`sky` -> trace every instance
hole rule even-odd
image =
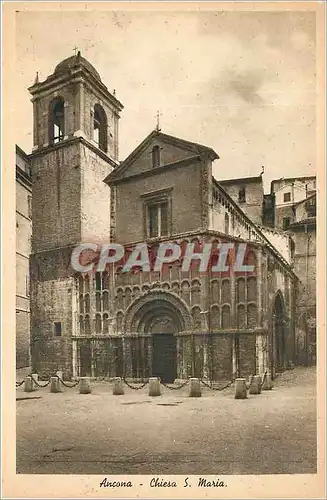
[[[53,72],[56,65],[63,59],[73,55],[75,45],[100,74],[103,82],[124,105],[120,123],[120,160],[124,159],[156,126],[156,112],[160,110],[160,125],[163,132],[212,147],[221,158],[214,163],[213,173],[218,180],[259,175],[264,165],[264,185],[267,193],[272,179],[297,176],[316,175],[316,109],[315,12],[251,12],[231,11],[209,12],[119,12],[102,11],[53,12],[17,12],[16,17],[16,100],[15,105],[16,141],[27,153],[31,152],[33,119],[30,98],[27,88],[33,84],[37,70],[41,81]]]

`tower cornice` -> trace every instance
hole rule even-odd
[[[122,103],[113,95],[103,83],[82,67],[79,67],[75,70],[70,70],[66,73],[62,75],[51,74],[45,81],[36,83],[29,87],[28,90],[32,96],[32,102],[41,97],[43,97],[55,91],[59,91],[63,86],[81,83],[88,85],[92,89],[97,91],[117,109],[121,111],[123,107]]]
[[[55,144],[45,146],[41,146],[27,156],[29,159],[33,159],[39,156],[43,156],[45,153],[49,153],[78,143],[82,144],[88,148],[113,167],[117,167],[119,163],[114,160],[110,157],[104,152],[98,148],[85,138],[83,137],[72,137],[64,140]]]

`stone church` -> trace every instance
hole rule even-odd
[[[295,316],[297,281],[292,265],[293,251],[291,237],[286,234],[279,235],[257,223],[213,175],[213,162],[220,160],[218,154],[209,147],[172,136],[155,128],[123,162],[118,161],[119,142],[118,125],[123,106],[114,93],[109,92],[95,68],[79,53],[60,62],[44,82],[36,81],[29,89],[32,96],[34,119],[34,147],[30,156],[33,188],[32,207],[33,230],[30,263],[31,287],[31,350],[33,371],[46,377],[60,369],[66,378],[85,376],[109,378],[117,375],[137,380],[150,376],[159,376],[168,383],[193,376],[220,382],[271,370],[273,375],[291,365],[295,358]],[[246,262],[254,265],[254,272],[244,276],[236,272],[200,272],[196,263],[185,273],[178,260],[160,271],[122,273],[121,267],[116,266],[114,272],[79,274],[71,267],[70,259],[73,248],[83,242],[117,242],[131,249],[139,242],[146,242],[152,249],[165,240],[182,245],[192,241],[199,252],[205,243],[247,243]]]

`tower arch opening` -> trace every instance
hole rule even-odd
[[[55,144],[64,140],[65,132],[65,100],[61,97],[57,97],[50,102],[49,111],[49,144]]]
[[[93,139],[97,144],[98,147],[105,152],[107,152],[108,143],[107,132],[107,117],[105,112],[103,108],[100,104],[95,104],[94,108],[93,131]]]

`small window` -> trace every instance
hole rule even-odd
[[[238,198],[238,202],[241,203],[245,203],[246,201],[246,191],[244,187],[239,190]]]
[[[291,193],[289,192],[285,193],[284,194],[284,202],[287,202],[291,201]]]
[[[316,181],[313,181],[313,189],[316,189]]]
[[[160,147],[157,145],[155,145],[152,149],[152,167],[155,168],[160,166]]]
[[[284,217],[283,220],[283,229],[286,230],[287,230],[290,225],[290,217]]]
[[[168,201],[160,203],[151,205],[148,206],[148,237],[152,238],[157,237],[164,236],[168,235]]]
[[[54,325],[54,332],[55,336],[61,336],[62,334],[62,326],[61,322],[55,322]]]

